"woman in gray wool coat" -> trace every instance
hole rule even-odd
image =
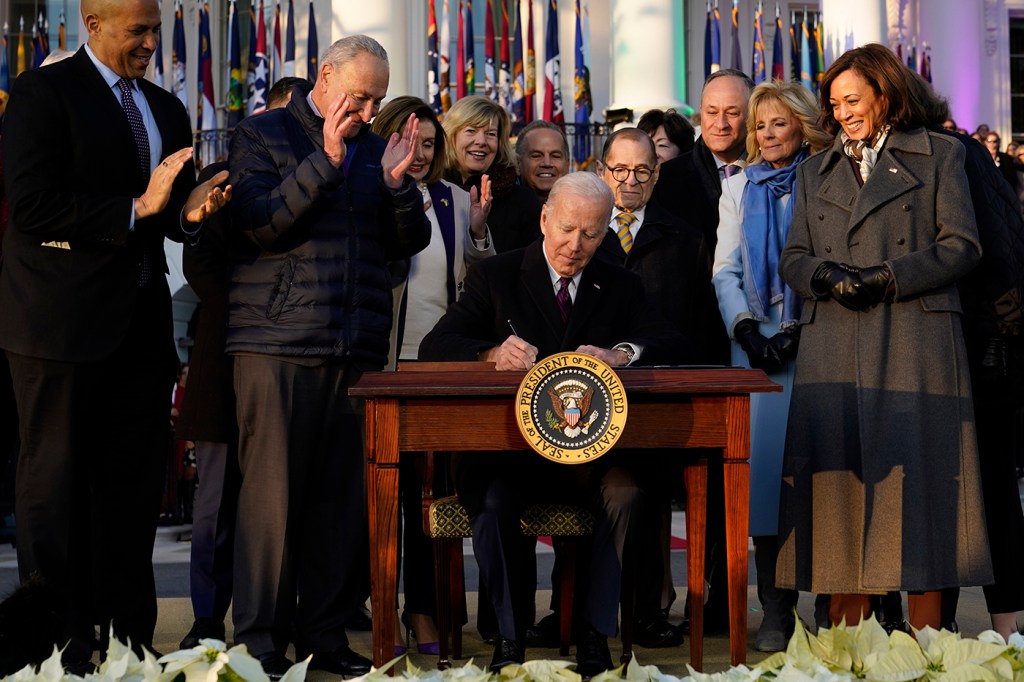
[[[940,588],[990,583],[992,576],[981,494],[970,381],[956,284],[980,259],[980,246],[964,166],[964,149],[958,141],[923,129],[928,117],[910,79],[917,78],[889,49],[873,43],[844,53],[826,72],[820,90],[823,128],[838,135],[832,147],[808,159],[799,169],[792,224],[778,269],[788,284],[806,298],[783,470],[778,586],[832,595],[830,618],[852,624],[870,610],[869,595],[908,590],[910,623],[915,627],[940,626]]]

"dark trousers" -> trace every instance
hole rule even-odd
[[[105,360],[89,363],[61,362],[8,354],[20,421],[21,448],[16,481],[17,550],[21,579],[37,573],[58,595],[65,609],[63,640],[65,661],[89,660],[96,623],[104,643],[112,625],[116,636],[138,648],[152,643],[157,611],[152,555],[161,495],[164,457],[168,446],[170,397],[176,361],[171,340],[153,332],[164,328],[154,319],[165,307],[147,308],[143,295],[122,345]]]
[[[753,538],[757,585],[757,595],[763,611],[762,629],[781,630],[789,636],[795,625],[795,609],[798,603],[799,591],[776,587],[776,569],[779,547],[777,536],[757,536]]]
[[[645,494],[637,476],[624,465],[627,458],[611,454],[592,464],[570,466],[553,463],[531,453],[488,454],[459,457],[456,474],[460,498],[467,507],[473,532],[473,546],[481,577],[496,613],[499,633],[504,638],[522,640],[526,630],[534,621],[534,592],[536,584],[536,561],[533,541],[522,534],[519,521],[527,505],[535,501],[556,499],[580,504],[592,510],[595,517],[595,529],[587,576],[585,620],[599,633],[613,637],[617,631],[622,575],[622,561],[628,536],[648,513]]]
[[[237,446],[233,444],[196,441],[196,456],[199,481],[193,511],[190,568],[190,594],[195,618],[210,618],[223,622],[232,598],[234,542],[240,475],[238,464]]]
[[[406,457],[399,463],[399,484],[402,508],[401,523],[402,551],[401,562],[405,600],[404,612],[435,616],[435,590],[432,540],[424,533],[422,510],[423,463],[421,455],[416,458]],[[434,455],[439,462],[443,458]]]
[[[361,402],[347,397],[347,390],[360,374],[345,362],[330,360],[312,363],[269,356],[236,356],[234,378],[239,430],[239,460],[242,478],[236,531],[233,621],[236,641],[245,644],[253,655],[286,650],[293,627],[299,652],[326,652],[348,643],[343,624],[365,598],[369,579],[369,547],[361,429],[363,421]]]
[[[1019,402],[1011,398],[976,389],[975,397],[976,403],[975,415],[980,465],[980,474],[995,584],[983,586],[988,613],[1008,613],[1024,610],[1024,586],[1020,579],[1021,558],[1024,554],[1024,521],[1016,475],[1016,451],[1022,446],[1014,431]]]

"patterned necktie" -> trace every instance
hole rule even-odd
[[[122,94],[122,103],[136,143],[140,166],[144,177],[148,179],[150,175],[150,148],[148,135],[144,125],[141,113],[135,102],[132,92],[133,88],[129,79],[121,78],[116,82]],[[148,251],[144,250],[142,256],[142,260],[139,278],[139,286],[143,287],[150,281],[152,268],[152,260]]]
[[[116,82],[122,94],[123,106],[135,140],[141,170],[147,179],[150,174],[150,147],[148,135],[139,109],[135,102],[132,92],[133,88],[129,79],[121,78]]]
[[[731,177],[743,169],[738,166],[733,164],[727,164],[722,166],[722,170],[724,174],[725,178]]]
[[[560,288],[556,295],[556,299],[563,324],[567,323],[573,304],[569,289],[569,285],[573,279],[566,277],[561,277],[559,280]]]
[[[617,232],[616,232],[623,250],[627,255],[632,248],[633,238],[630,230],[630,226],[636,221],[636,217],[632,212],[625,211],[617,214],[615,218],[618,225]]]

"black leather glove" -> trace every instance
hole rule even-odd
[[[759,332],[757,322],[749,318],[738,321],[733,330],[734,337],[746,353],[750,362],[751,367],[768,371],[776,371],[782,367],[784,362],[770,342],[768,338]]]
[[[838,264],[830,261],[825,261],[818,266],[812,276],[811,283],[812,291],[820,297],[831,297],[846,308],[856,311],[866,310],[872,303],[871,296],[866,290],[860,276],[858,268],[842,263]]]
[[[873,304],[881,303],[892,299],[894,292],[889,290],[892,284],[892,273],[888,266],[884,264],[861,269],[859,274],[862,282],[866,290],[870,296]]]
[[[775,350],[777,354],[784,363],[796,357],[799,343],[799,328],[795,328],[790,331],[781,331],[770,338],[769,342]]]

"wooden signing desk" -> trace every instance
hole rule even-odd
[[[366,443],[373,622],[373,664],[379,667],[392,658],[396,610],[399,495],[397,470],[401,451],[512,451],[528,449],[514,421],[513,397],[526,372],[500,372],[492,370],[451,371],[367,372],[348,393],[366,400]],[[628,419],[618,446],[625,448],[722,448],[724,463],[731,661],[734,666],[745,661],[748,555],[749,471],[749,393],[783,390],[761,371],[739,368],[688,369],[682,368],[621,368],[616,370],[626,389],[629,403]],[[690,607],[690,663],[696,670],[702,669],[703,643],[704,540],[706,513],[707,459],[694,458],[685,465],[688,592]],[[523,457],[540,456],[527,450]]]

